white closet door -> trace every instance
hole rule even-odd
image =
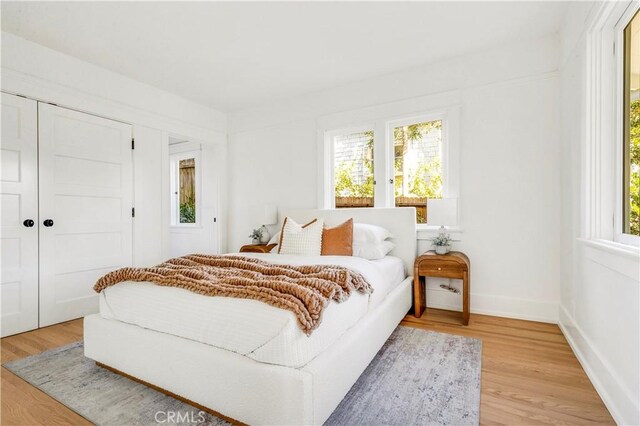
[[[46,104],[39,104],[39,146],[40,276],[40,327],[98,312],[98,298],[92,288],[99,277],[112,270],[132,264],[132,155],[131,144],[132,130],[130,125]]]
[[[9,94],[2,94],[1,101],[2,105],[1,160],[1,227],[0,231],[1,243],[1,280],[0,287],[1,309],[1,337],[30,330],[38,327],[38,203],[37,124],[37,102]]]

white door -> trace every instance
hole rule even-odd
[[[132,264],[132,155],[131,144],[132,130],[130,125],[46,104],[39,104],[39,163],[40,291],[40,327],[98,312],[98,298],[92,288],[99,277],[112,270]]]
[[[0,287],[1,309],[1,337],[30,330],[38,327],[38,203],[37,118],[37,102],[16,96],[6,94],[2,94],[1,135],[1,192],[0,196],[1,210],[1,227],[0,231],[1,245],[1,280]]]

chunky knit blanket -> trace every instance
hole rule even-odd
[[[361,274],[340,266],[317,265],[297,266],[273,264],[259,259],[239,256],[218,256],[198,254],[194,254],[168,260],[154,267],[144,268],[127,267],[108,273],[97,281],[93,289],[98,293],[106,288],[125,281],[142,282],[151,282],[161,286],[167,286],[181,288],[203,295],[242,298],[258,300],[278,308],[286,309],[294,313],[302,330],[308,335],[320,325],[323,311],[331,300],[338,302],[346,301],[353,291],[369,294],[374,290]]]

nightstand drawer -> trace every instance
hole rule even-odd
[[[448,278],[462,278],[466,268],[458,262],[449,262],[440,260],[439,262],[421,262],[419,265],[419,275],[436,276]]]

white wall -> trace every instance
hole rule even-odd
[[[229,165],[233,173],[229,187],[229,250],[236,250],[245,243],[252,228],[261,225],[255,214],[266,203],[274,203],[280,208],[317,208],[318,168],[317,124],[325,115],[450,91],[459,91],[461,101],[461,195],[460,199],[462,240],[456,247],[468,253],[472,264],[472,311],[555,322],[557,318],[560,274],[560,188],[560,146],[558,137],[559,77],[557,73],[560,46],[558,37],[548,37],[459,58],[436,64],[249,110],[231,114],[229,118]],[[460,298],[441,291],[434,282],[429,284],[428,305],[444,307],[461,306]],[[419,250],[427,250],[427,241],[420,240]]]
[[[226,160],[226,115],[220,112],[69,56],[7,33],[2,32],[1,51],[2,90],[8,92],[117,120],[132,124],[136,146],[134,154],[134,171],[135,177],[134,200],[136,215],[134,222],[134,264],[139,265],[157,264],[168,256],[169,202],[168,158],[167,143],[170,134],[179,134],[215,147],[218,154],[216,171],[222,172],[209,177],[217,180],[216,185],[224,187],[226,183],[224,164]],[[225,220],[225,201],[226,191],[222,190],[219,199],[210,202],[218,202],[218,225]],[[221,237],[223,250],[226,227],[222,227]]]
[[[562,36],[561,89],[562,195],[562,269],[560,309],[560,326],[589,377],[618,424],[640,424],[640,304],[639,257],[631,251],[618,250],[581,238],[588,209],[585,176],[586,155],[587,85],[587,35],[585,30],[600,5],[572,3],[565,18]]]

